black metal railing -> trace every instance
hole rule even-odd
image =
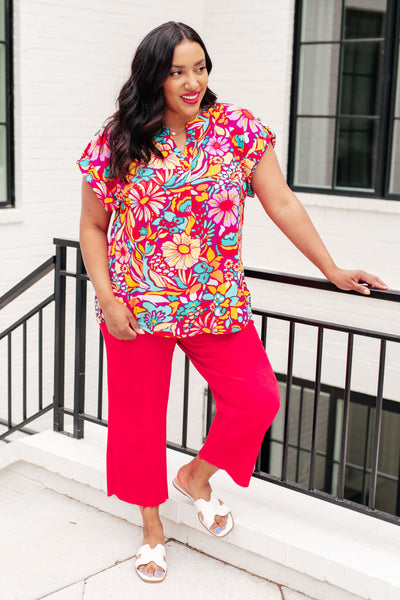
[[[5,441],[14,433],[19,430],[27,434],[35,433],[26,426],[41,417],[53,408],[53,400],[51,394],[49,401],[45,403],[43,391],[43,358],[44,336],[43,317],[45,309],[55,301],[53,292],[0,333],[0,345],[3,341],[6,346],[6,364],[2,364],[3,378],[2,391],[6,400],[6,409],[1,411],[0,424],[0,439]],[[54,270],[55,258],[51,257],[0,298],[0,310],[5,308]],[[28,356],[28,326],[35,320],[37,321],[36,346],[36,351]],[[28,381],[28,373],[32,356],[33,354],[36,365],[36,390]],[[22,389],[15,390],[13,385],[15,365],[21,368]],[[19,334],[23,338],[17,341],[21,351],[17,358],[17,361],[13,360],[13,342]],[[16,393],[21,398],[21,402],[16,402],[15,397]],[[18,413],[18,417],[14,415],[14,411]],[[14,410],[18,407],[18,411]]]
[[[376,507],[376,497],[378,477],[385,479],[385,473],[378,473],[378,461],[381,448],[382,417],[384,400],[383,395],[386,353],[388,343],[400,344],[400,336],[374,331],[295,317],[291,315],[254,310],[254,314],[261,316],[264,332],[269,320],[287,321],[289,325],[287,361],[287,372],[279,377],[284,384],[284,395],[282,402],[284,412],[282,440],[274,439],[273,426],[268,434],[268,442],[282,443],[280,472],[274,475],[263,472],[261,465],[262,456],[260,456],[255,471],[255,476],[334,502],[365,513],[369,513],[399,524],[400,481],[398,476],[400,464],[400,453],[395,462],[395,469],[397,473],[397,487],[394,500],[395,510],[393,517],[386,515]],[[347,448],[349,440],[349,420],[353,393],[351,384],[354,356],[354,339],[364,337],[379,340],[379,350],[377,388],[375,398],[375,423],[372,436],[372,446],[368,460],[367,449],[364,453],[365,461],[362,472],[369,477],[369,492],[366,496],[366,504],[360,504],[345,497],[346,469],[358,469],[359,465],[349,464],[347,456]],[[337,489],[336,494],[329,494],[325,490],[317,489],[315,483],[317,459],[326,453],[317,451],[318,419],[321,399],[322,383],[321,379],[324,342],[324,337],[327,331],[342,332],[347,338],[347,347],[345,369],[345,384],[340,395],[343,405],[341,424],[337,423],[337,410],[329,424],[330,428],[336,427],[340,443],[338,458],[331,461],[338,466],[338,474],[335,482]],[[311,387],[313,396],[312,409],[312,424],[309,442],[309,447],[296,446],[290,443],[290,433],[293,374],[293,364],[296,328],[300,324],[316,329],[317,333],[315,364],[315,378]],[[291,480],[288,475],[289,453],[291,447],[308,453],[308,474],[302,484]],[[391,440],[386,439],[384,443],[392,443],[398,445],[398,432]],[[393,414],[399,414],[400,404],[391,402],[394,407]],[[264,335],[264,345],[268,338]]]
[[[252,312],[263,343],[271,358],[279,345],[285,356],[283,367],[281,355],[277,376],[282,390],[282,406],[279,417],[267,433],[254,472],[254,476],[400,525],[400,500],[399,477],[400,457],[398,434],[389,440],[392,425],[400,414],[398,398],[385,397],[384,390],[388,381],[399,375],[398,367],[393,371],[393,356],[388,370],[387,365],[388,348],[400,349],[400,336],[395,334],[255,307]],[[83,438],[85,421],[107,426],[103,340],[92,318],[87,320],[87,312],[92,310],[92,299],[87,287],[88,279],[77,242],[55,238],[56,254],[55,265],[54,404],[42,410],[54,409],[54,430]],[[182,396],[180,433],[168,441],[169,447],[194,456],[202,443],[190,444],[192,426],[190,404],[192,371],[188,357],[183,357],[181,366]],[[342,292],[330,283],[320,279],[247,269],[247,279],[268,284],[311,288],[338,295],[352,293]],[[359,379],[360,341],[372,340],[379,346],[376,357],[369,356],[368,370],[376,367],[376,390],[372,393],[363,392],[354,381]],[[342,336],[343,386],[326,381],[324,367],[330,358],[329,342],[332,335]],[[308,352],[312,355],[314,376],[305,379],[296,363],[296,357]],[[210,390],[205,388],[204,428],[207,433],[211,424],[215,408]],[[400,292],[371,290],[371,297],[380,302],[400,302]],[[367,427],[361,431],[355,410],[360,406],[368,407]],[[393,502],[382,501],[381,486],[386,490],[389,485]],[[306,342],[302,339],[305,330],[315,333]],[[392,454],[388,463],[386,448],[390,445]],[[357,293],[360,302],[371,301]],[[278,336],[273,329],[278,323],[280,328]]]

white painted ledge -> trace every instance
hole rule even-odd
[[[14,208],[4,208],[0,210],[0,227],[3,223],[5,225],[9,224],[20,223],[24,222],[24,212],[22,209]]]
[[[161,506],[165,534],[226,562],[272,581],[304,593],[319,600],[397,600],[400,596],[400,576],[398,567],[400,551],[400,527],[310,497],[254,478],[247,490],[235,485],[225,473],[219,471],[213,478],[213,486],[232,509],[236,527],[225,539],[217,539],[206,533],[200,524],[193,506],[170,485],[170,499]],[[12,464],[22,474],[39,481],[47,487],[139,525],[141,521],[139,508],[106,496],[105,469],[106,429],[87,423],[83,441],[50,431],[0,446],[0,469]],[[168,468],[170,480],[180,466],[189,459],[185,454],[168,450]]]
[[[322,190],[320,194],[304,192],[296,192],[296,194],[302,202],[304,206],[309,207],[317,206],[317,207],[341,210],[348,212],[372,212],[380,214],[387,214],[400,215],[400,202],[395,200],[391,200],[362,197],[357,197],[351,196],[351,191],[345,195],[338,195],[324,194]]]

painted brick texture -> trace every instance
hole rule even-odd
[[[0,295],[53,253],[52,237],[77,238],[80,202],[80,175],[74,163],[85,145],[107,116],[113,112],[116,95],[129,72],[130,61],[138,42],[153,27],[167,20],[181,20],[194,26],[204,38],[214,63],[210,84],[221,100],[235,103],[251,109],[277,132],[277,153],[285,173],[287,164],[292,59],[294,0],[250,0],[246,3],[236,0],[140,1],[72,0],[66,3],[61,0],[15,0],[14,5],[14,46],[16,210],[0,211]],[[359,267],[380,274],[393,288],[400,288],[399,251],[400,206],[396,202],[302,194],[301,198],[336,261],[342,266]],[[246,266],[319,276],[319,272],[300,254],[266,217],[256,199],[249,198],[245,220],[244,258]],[[356,305],[340,295],[340,316],[361,325],[400,331],[395,306],[378,306],[366,300]],[[328,295],[321,304],[318,294],[309,292],[304,298],[299,295],[297,310],[325,316],[337,313],[338,300]],[[284,305],[292,299],[285,289],[277,290],[268,289],[261,294],[264,306]],[[30,294],[29,305],[43,297],[43,286]],[[22,299],[18,306],[18,315],[27,303]]]

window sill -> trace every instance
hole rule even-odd
[[[349,211],[370,212],[393,214],[400,214],[400,201],[380,199],[360,197],[344,196],[336,196],[329,194],[319,194],[303,192],[297,192],[296,194],[304,205],[308,207],[315,206]]]
[[[0,227],[2,224],[21,223],[24,221],[24,212],[20,209],[9,208],[5,208],[0,210]]]

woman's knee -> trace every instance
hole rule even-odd
[[[276,379],[271,380],[273,381],[264,382],[255,389],[253,388],[252,395],[252,402],[254,414],[262,421],[272,422],[279,410],[280,406],[280,393],[278,383]]]

